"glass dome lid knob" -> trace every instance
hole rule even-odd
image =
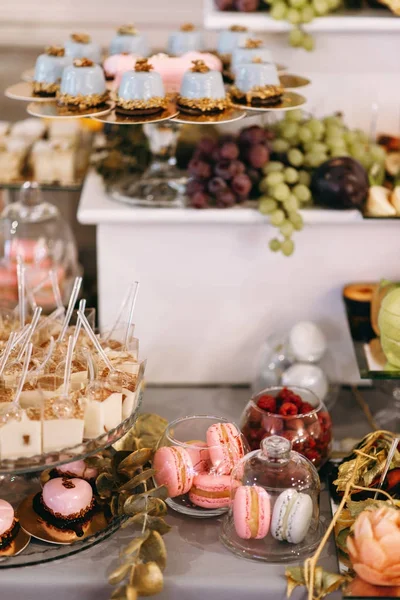
[[[281,436],[274,435],[269,437],[264,438],[261,443],[261,453],[269,462],[274,463],[281,465],[287,463],[290,459],[291,446],[291,442],[287,439]]]

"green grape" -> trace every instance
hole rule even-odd
[[[298,131],[298,126],[296,122],[286,122],[282,128],[281,130],[281,134],[283,138],[292,142],[292,138],[297,135]]]
[[[350,145],[350,152],[351,156],[358,160],[360,160],[366,155],[367,151],[365,145],[361,143],[354,143]]]
[[[303,119],[303,113],[301,109],[294,109],[296,110],[288,111],[285,116],[285,120],[288,121],[301,122]]]
[[[289,163],[295,167],[298,167],[302,165],[304,161],[304,156],[302,152],[298,149],[294,148],[289,150],[287,156]]]
[[[347,149],[347,145],[343,137],[339,137],[341,138],[326,138],[326,146],[330,149],[336,148],[340,147],[346,150]]]
[[[314,143],[310,144],[309,152],[314,153],[327,153],[328,149],[328,148],[327,144],[320,142],[312,142]]]
[[[299,129],[298,133],[300,140],[304,143],[310,142],[313,138],[313,134],[311,130],[309,129],[307,125],[302,125]]]
[[[271,17],[276,20],[282,20],[286,18],[287,12],[287,7],[285,3],[283,2],[277,2],[272,5],[270,12]]]
[[[315,46],[315,42],[313,37],[309,34],[307,34],[304,36],[303,43],[303,47],[306,51],[310,52],[314,50]]]
[[[286,17],[289,22],[294,25],[301,23],[301,15],[300,11],[294,8],[290,8],[287,12],[287,16]]]
[[[343,136],[343,129],[333,124],[329,124],[326,128],[326,137],[329,138],[342,138]]]
[[[263,193],[268,193],[269,187],[268,183],[266,179],[267,178],[263,178],[260,183],[259,186],[259,190]]]
[[[305,5],[301,10],[301,15],[302,23],[310,23],[315,17],[315,12],[312,6],[310,5]]]
[[[329,9],[329,12],[332,12],[336,10],[339,6],[340,2],[337,1],[339,0],[327,0],[328,5]]]
[[[344,131],[343,134],[343,138],[346,142],[347,144],[351,144],[357,141],[357,134],[353,131],[349,131],[351,130],[347,131]]]
[[[280,250],[281,246],[281,242],[276,238],[270,240],[269,245],[270,250],[274,252],[276,252]]]
[[[290,6],[294,8],[299,9],[303,7],[307,4],[307,0],[289,0],[289,2]]]
[[[323,153],[314,153],[310,152],[305,155],[305,164],[310,167],[312,168],[316,168],[321,165],[321,164],[327,160],[327,155]]]
[[[274,172],[270,173],[266,176],[266,180],[268,184],[268,186],[272,187],[284,182],[285,180],[284,172],[278,171],[280,172]]]
[[[329,6],[327,0],[312,0],[312,4],[315,11],[317,15],[323,16],[329,12]]]
[[[269,214],[276,210],[278,207],[278,203],[274,199],[267,196],[262,196],[259,200],[259,210],[263,215]]]
[[[303,35],[304,35],[301,29],[297,28],[294,28],[290,31],[289,36],[289,44],[293,47],[301,47],[303,42]]]
[[[309,188],[302,184],[298,184],[293,187],[292,192],[297,198],[302,204],[311,200],[311,193]]]
[[[300,213],[298,212],[290,212],[288,216],[290,221],[293,225],[295,229],[295,230],[299,231],[302,230],[304,223],[303,224],[303,219]]]
[[[269,173],[282,171],[284,168],[284,164],[278,161],[270,161],[270,162],[266,164],[263,168],[263,174],[268,175]]]
[[[272,148],[273,152],[280,153],[284,153],[288,151],[290,147],[290,145],[288,141],[283,139],[278,138],[278,139],[273,140],[272,144]]]
[[[304,170],[300,170],[299,173],[299,183],[306,186],[307,187],[309,187],[311,183],[311,176],[308,172]]]
[[[341,147],[333,147],[330,152],[332,158],[333,157],[346,157],[350,156],[349,152]]]
[[[312,133],[314,139],[318,141],[319,140],[321,140],[324,135],[325,131],[325,126],[322,122],[315,118],[311,118],[307,123],[308,128],[309,128]]]
[[[377,144],[372,144],[370,147],[370,153],[375,162],[379,162],[384,161],[386,156],[386,152],[384,148],[381,146]]]
[[[356,129],[355,132],[359,141],[362,142],[367,143],[365,144],[369,143],[369,139],[368,135],[365,131],[358,129]]]
[[[285,218],[285,214],[283,210],[277,209],[270,214],[269,218],[271,225],[278,227],[279,226],[284,222]]]
[[[279,228],[281,233],[285,238],[290,238],[294,231],[294,226],[289,220],[285,220]]]
[[[292,167],[287,167],[284,171],[284,179],[286,183],[290,184],[294,184],[298,182],[298,171]]]
[[[343,120],[341,116],[337,114],[335,114],[324,117],[323,122],[326,126],[330,125],[343,126]]]
[[[357,159],[364,168],[368,171],[372,165],[373,163],[373,159],[371,155],[367,153],[364,154],[364,155],[358,158]]]
[[[283,183],[279,183],[279,184],[273,187],[271,191],[271,195],[277,200],[281,202],[285,201],[290,195],[290,189],[287,184]]]
[[[289,198],[283,203],[283,205],[285,209],[288,213],[299,210],[299,205],[300,205],[298,200],[295,195],[291,193]]]
[[[294,243],[293,241],[289,239],[285,239],[281,244],[281,250],[284,256],[289,256],[293,254],[294,250]]]

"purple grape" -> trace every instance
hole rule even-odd
[[[259,0],[236,0],[235,3],[236,9],[241,12],[253,12],[258,10],[260,4]]]
[[[234,205],[236,201],[236,198],[234,194],[231,190],[227,188],[227,189],[220,191],[217,195],[216,204],[218,208],[223,208],[230,207]]]
[[[216,176],[220,177],[225,180],[229,180],[236,174],[235,169],[235,165],[234,167],[233,161],[227,160],[221,160],[216,163],[214,171],[215,171]]]
[[[216,148],[215,148],[211,155],[211,161],[215,163],[219,162],[221,159],[220,148],[218,147]]]
[[[225,180],[220,177],[213,177],[208,183],[208,191],[212,196],[216,196],[220,191],[227,189],[227,185],[225,181]]]
[[[240,174],[233,178],[231,184],[233,192],[242,200],[248,198],[252,187],[252,183],[250,178],[245,174]]]
[[[260,169],[268,162],[269,158],[269,152],[267,148],[264,144],[256,144],[249,147],[247,151],[247,159],[250,166],[256,168]]]
[[[206,179],[210,178],[211,174],[211,166],[207,163],[200,159],[192,158],[188,166],[188,170],[191,175],[199,179]]]
[[[233,0],[215,0],[217,8],[222,11],[227,10],[232,10],[233,8]]]
[[[266,139],[266,131],[260,126],[256,125],[242,129],[239,135],[239,143],[248,144],[250,145],[264,143]]]
[[[244,163],[238,160],[234,160],[233,162],[232,160],[232,164],[231,168],[233,173],[233,176],[239,175],[246,172],[246,167]]]
[[[234,160],[236,160],[239,156],[239,149],[236,143],[232,141],[228,141],[223,144],[220,148],[220,155],[221,159]]]
[[[186,193],[189,197],[193,195],[197,192],[204,192],[206,188],[206,183],[202,181],[200,181],[194,178],[192,178],[187,182],[186,187]]]
[[[256,169],[252,168],[247,168],[246,173],[250,179],[254,187],[255,186],[259,184],[262,177],[262,175],[260,171]]]
[[[232,142],[236,143],[237,139],[235,135],[231,134],[222,134],[219,138],[218,143],[219,141],[219,146],[221,146],[226,143],[231,142]]]
[[[190,201],[190,205],[194,208],[201,209],[208,208],[211,199],[208,195],[202,192],[197,192],[191,197]]]
[[[209,137],[204,137],[199,140],[199,141],[196,147],[196,151],[199,151],[203,154],[207,156],[211,155],[217,145],[215,140],[213,138]]]

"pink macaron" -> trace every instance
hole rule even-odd
[[[158,449],[155,454],[153,462],[153,467],[156,473],[155,478],[157,485],[165,485],[171,498],[185,494],[189,491],[193,483],[194,471],[192,461],[190,455],[183,447],[177,446],[163,447]]]
[[[93,492],[89,483],[82,479],[75,478],[67,479],[60,477],[48,481],[43,487],[42,494],[42,501],[45,508],[54,515],[59,515],[63,518],[72,519],[89,511],[92,505],[93,499]]]
[[[0,537],[11,529],[14,523],[14,510],[11,504],[5,500],[0,499]]]
[[[233,503],[233,514],[235,529],[238,536],[243,539],[262,539],[268,534],[271,518],[271,504],[269,495],[264,488],[257,486],[239,486],[236,491],[235,497]]]
[[[233,423],[216,423],[208,428],[206,438],[212,464],[218,474],[223,475],[229,475],[237,462],[243,457],[245,453],[241,433]]]
[[[192,461],[194,473],[198,475],[198,474],[207,473],[210,469],[211,464],[210,461],[210,456],[208,447],[206,443],[202,441],[198,440],[188,441],[187,444],[186,450],[190,456]]]
[[[197,506],[208,509],[213,509],[227,507],[230,505],[231,491],[231,478],[227,475],[220,475],[202,474],[196,476],[193,481],[193,485],[189,493],[189,498],[191,502]]]

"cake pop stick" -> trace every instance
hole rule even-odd
[[[129,334],[130,328],[133,318],[133,314],[136,302],[139,286],[139,282],[135,282],[136,285],[134,293],[131,302],[129,314],[128,321],[125,334],[124,343],[124,349],[127,350],[128,344]]]
[[[15,343],[15,339],[18,335],[14,332],[13,331],[10,335],[2,355],[0,359],[0,376],[1,376],[3,372],[13,347]]]
[[[62,329],[60,333],[58,338],[58,342],[62,341],[64,337],[68,327],[74,308],[79,292],[82,282],[82,277],[76,277],[74,284],[69,301],[69,302]]]
[[[19,353],[17,357],[17,361],[21,360],[26,348],[29,343],[36,328],[38,324],[42,309],[41,307],[36,307],[32,320],[29,326],[28,333],[22,345]]]
[[[22,328],[25,324],[25,270],[23,266],[22,261],[20,257],[18,257],[17,270],[18,292],[18,298],[19,300],[18,305],[20,324]]]
[[[122,316],[129,301],[133,293],[136,296],[138,285],[138,281],[130,285],[124,298],[119,311],[116,319],[113,326],[105,338],[105,342],[109,340],[114,332],[117,328],[121,320]]]
[[[82,325],[79,316],[78,317],[76,328],[74,333],[73,346],[74,348],[76,344],[81,330]],[[86,299],[82,299],[79,304],[79,311],[80,309],[83,313],[85,312],[86,304]]]
[[[83,326],[90,339],[106,365],[111,371],[115,371],[115,369],[107,356],[98,340],[91,327],[86,317],[82,311],[78,309],[78,315],[80,318]]]

